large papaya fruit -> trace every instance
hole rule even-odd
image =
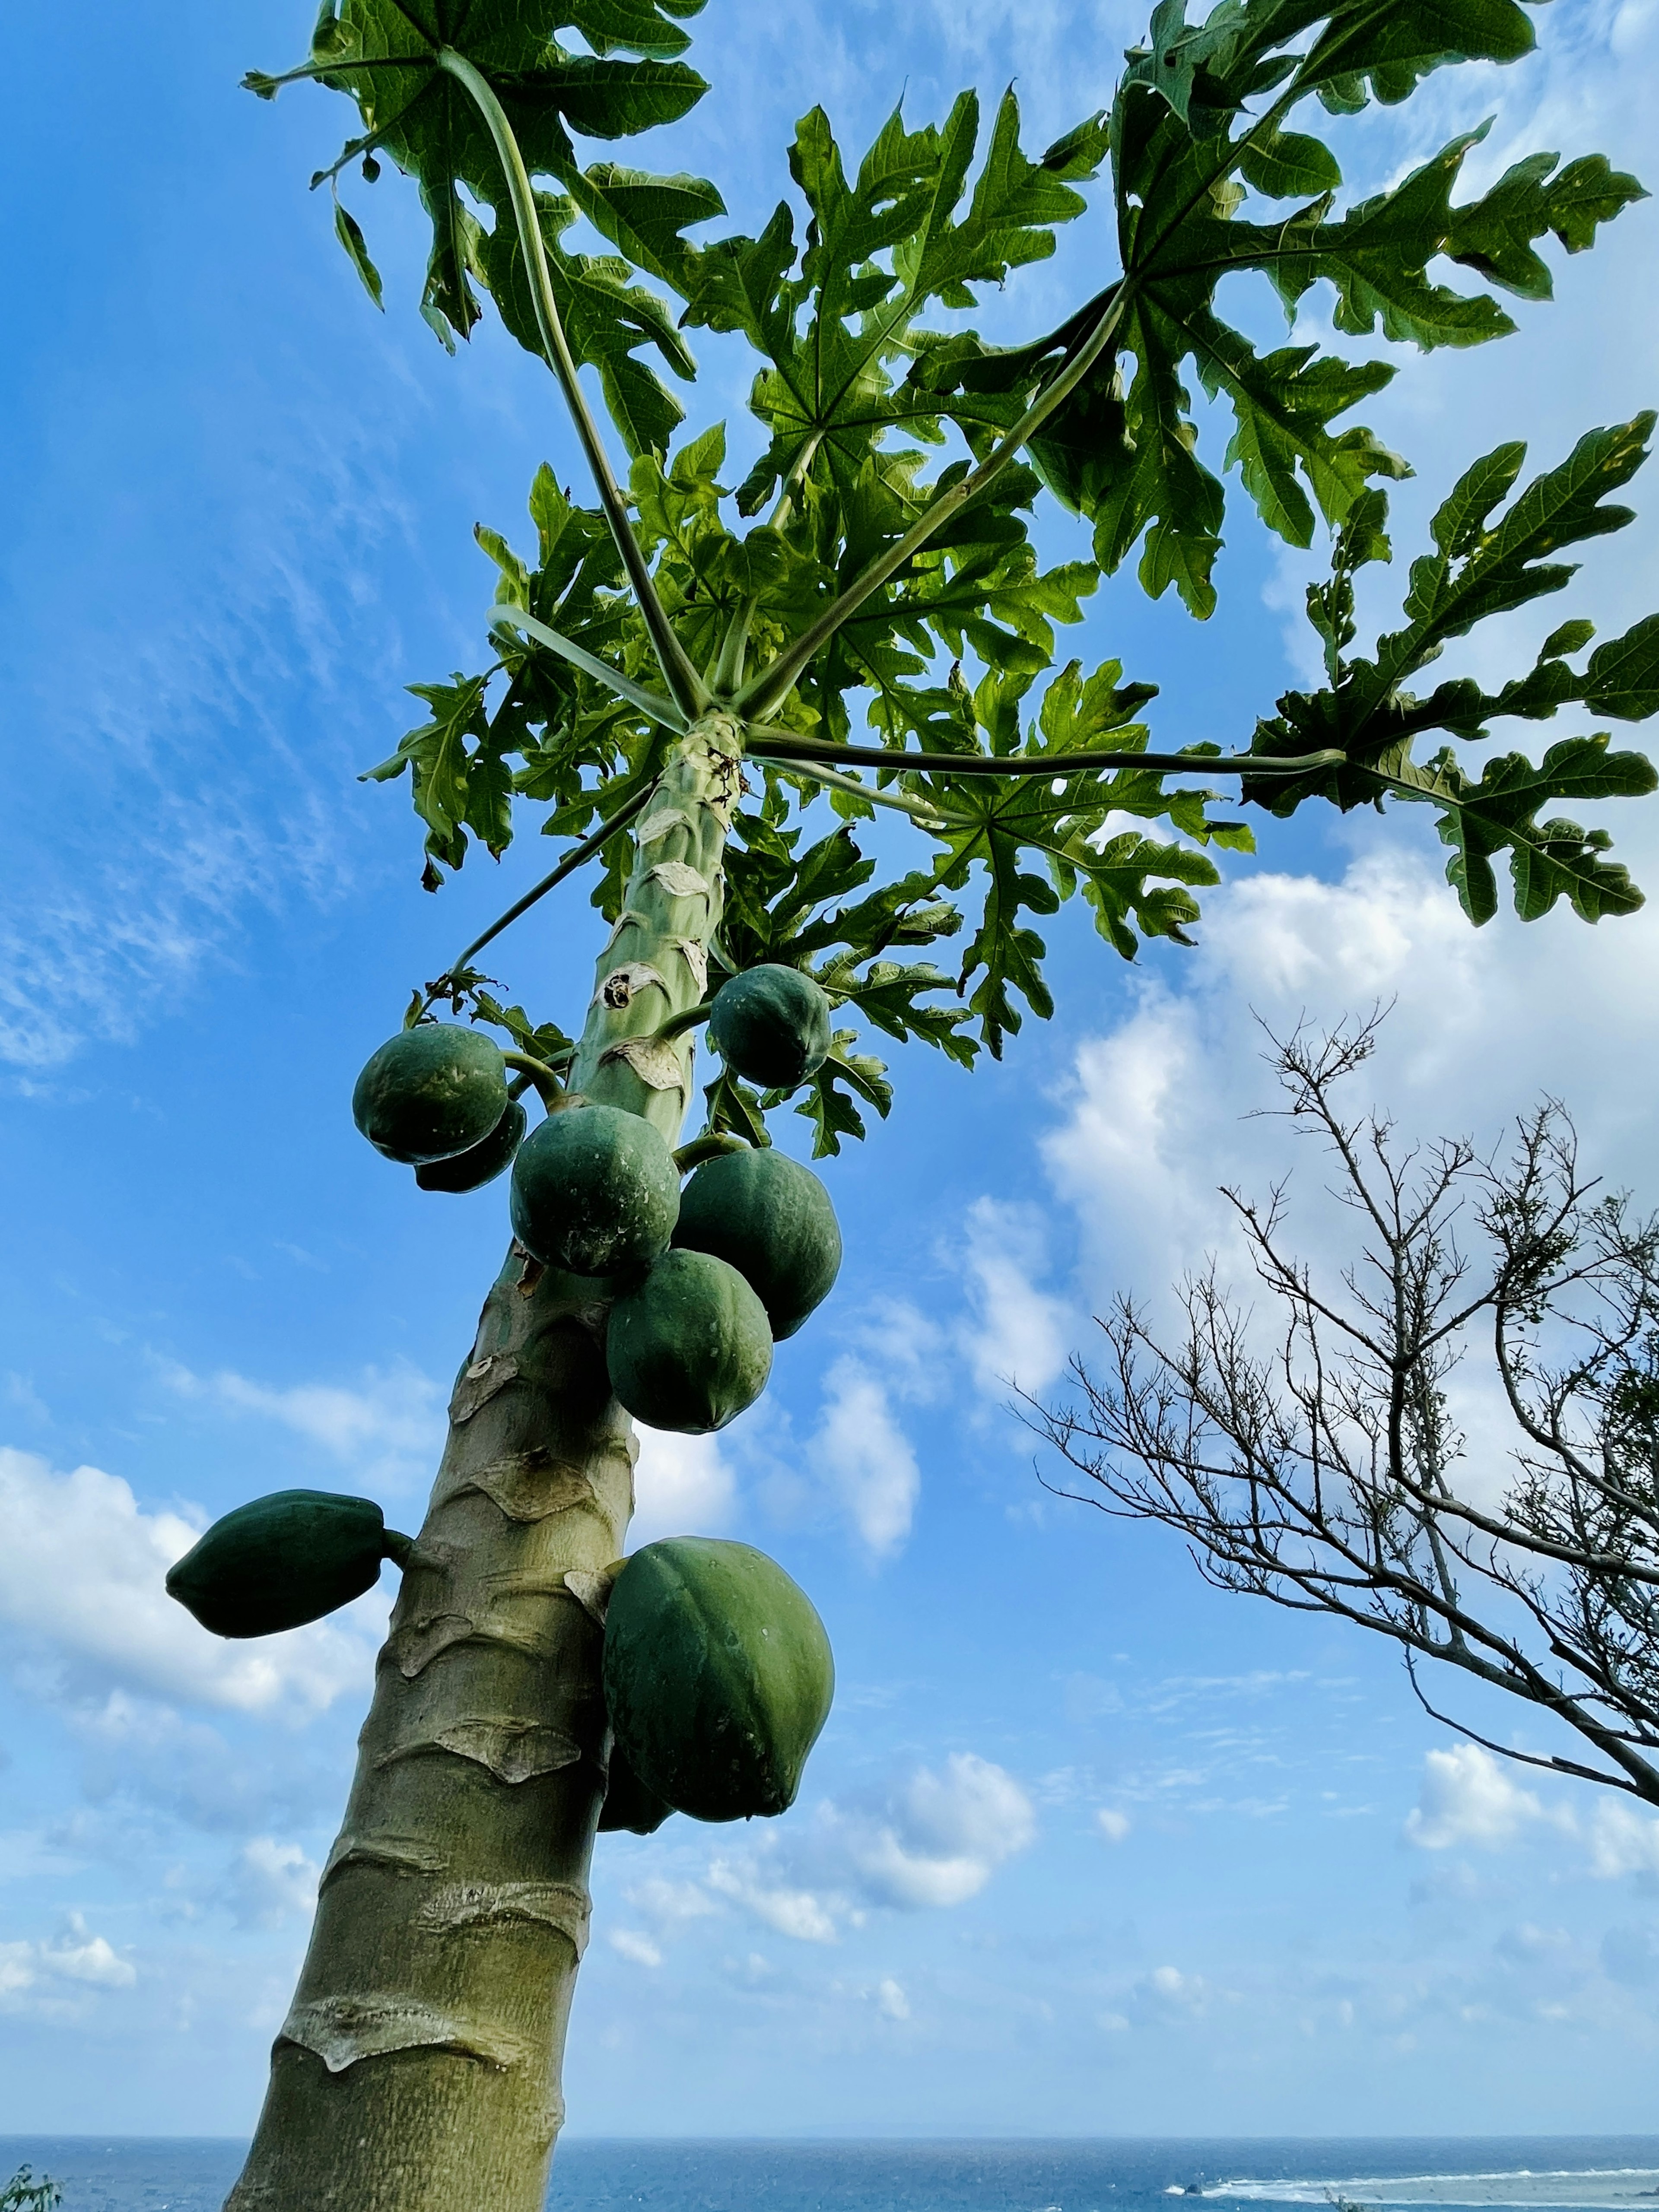
[[[526,1132],[527,1116],[522,1104],[510,1100],[498,1124],[484,1139],[465,1152],[441,1160],[427,1163],[416,1169],[416,1182],[421,1189],[465,1194],[480,1188],[502,1173],[512,1163]]]
[[[805,1594],[777,1563],[747,1545],[709,1538],[678,1538],[649,1544],[627,1559],[611,1592],[605,1632],[604,1683],[611,1730],[638,1782],[675,1809],[711,1822],[780,1814],[794,1802],[806,1758],[829,1714],[834,1690],[834,1662],[822,1621]]]
[[[511,1212],[514,1231],[526,1249],[544,1263],[580,1275],[597,1276],[637,1272],[648,1267],[667,1245],[678,1216],[679,1175],[665,1140],[648,1121],[625,1110],[599,1103],[567,1106],[542,1121],[519,1149],[512,1176]]]
[[[708,1160],[696,1169],[682,1191],[674,1245],[712,1254],[737,1268],[761,1299],[775,1340],[792,1335],[827,1294],[836,1280],[842,1258],[841,1237],[829,1193],[814,1172],[774,1148],[744,1149]]]
[[[613,1303],[607,1328],[607,1364],[612,1390],[626,1410],[648,1426],[695,1435],[724,1427],[758,1397],[769,1376],[772,1358],[772,1338],[762,1302],[737,1270],[712,1254],[674,1249],[665,1251],[641,1283]]]
[[[830,1007],[827,996],[813,979],[794,968],[766,963],[733,975],[715,994],[709,1018],[709,1036],[733,1073],[765,1088],[789,1089],[812,1076],[823,1064],[831,1045]]]
[[[401,1032],[380,1048],[365,1065],[354,1088],[351,1110],[359,1130],[386,1157],[416,1166],[464,1152],[485,1139],[500,1122],[508,1103],[505,1066],[500,1048],[483,1032],[453,1024],[423,1023]]]
[[[276,1492],[238,1508],[215,1522],[166,1575],[167,1591],[213,1634],[243,1639],[297,1627],[339,1608],[369,1589],[378,1578],[382,1557],[406,1554],[410,1540],[386,1529],[380,1507],[369,1499],[305,1490]]]

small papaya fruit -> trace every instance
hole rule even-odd
[[[842,1240],[829,1191],[813,1171],[774,1147],[739,1150],[707,1161],[695,1170],[682,1191],[674,1245],[713,1254],[737,1268],[761,1299],[775,1341],[792,1335],[827,1295],[836,1280],[842,1258]]]
[[[708,1538],[676,1538],[649,1544],[627,1559],[611,1593],[605,1633],[603,1671],[607,1710],[617,1744],[640,1784],[674,1809],[711,1822],[775,1814],[794,1802],[806,1758],[830,1711],[834,1689],[834,1662],[822,1620],[804,1592],[777,1563],[748,1545]]]
[[[460,1193],[475,1191],[495,1178],[510,1165],[526,1133],[527,1117],[523,1105],[511,1099],[501,1120],[484,1139],[461,1153],[418,1166],[415,1171],[416,1184],[423,1190]]]
[[[648,1426],[684,1433],[702,1434],[720,1429],[751,1404],[765,1387],[772,1361],[772,1338],[762,1302],[740,1273],[722,1259],[700,1251],[672,1249],[663,1254],[641,1284],[613,1302],[607,1327],[607,1364],[612,1391],[627,1411]]]
[[[764,1088],[790,1089],[815,1074],[827,1056],[831,1044],[830,1005],[825,994],[812,978],[795,968],[765,963],[733,975],[714,995],[708,1024],[710,1038],[733,1073]]]
[[[215,1522],[167,1573],[165,1588],[210,1632],[229,1638],[251,1638],[297,1627],[331,1613],[362,1594],[378,1580],[382,1558],[407,1551],[408,1540],[386,1530],[381,1508],[369,1499],[306,1490],[276,1492],[238,1508]]]
[[[505,1065],[500,1050],[486,1034],[453,1024],[423,1023],[399,1033],[380,1048],[363,1067],[353,1091],[352,1111],[358,1129],[386,1156],[416,1167],[465,1152],[495,1131],[508,1103]]]
[[[648,1268],[667,1245],[678,1212],[679,1178],[670,1148],[656,1129],[639,1115],[610,1106],[586,1103],[565,1107],[540,1123],[519,1149],[512,1171],[511,1215],[514,1231],[526,1249],[542,1263],[586,1277],[631,1273]]]

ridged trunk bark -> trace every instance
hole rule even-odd
[[[294,2002],[273,2048],[270,2084],[252,2151],[225,2212],[539,2212],[562,2110],[559,2062],[589,1914],[587,1873],[609,1755],[599,1673],[605,1569],[619,1556],[631,1510],[635,1440],[605,1370],[608,1285],[538,1270],[515,1249],[492,1289],[451,1401],[449,1440],[384,1647],[344,1822],[323,1875],[313,1931]],[[571,1076],[572,1092],[643,1114],[674,1144],[690,1092],[691,1038],[647,1043],[659,1024],[705,995],[707,941],[719,918],[723,846],[740,779],[738,730],[719,714],[705,717],[676,750],[641,824],[623,910],[599,964],[593,1001]]]

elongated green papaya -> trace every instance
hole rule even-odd
[[[830,1000],[815,981],[797,969],[766,963],[732,975],[715,994],[708,1024],[710,1038],[733,1073],[765,1088],[791,1089],[818,1071],[831,1048]]]
[[[417,1166],[465,1152],[487,1138],[498,1127],[508,1103],[505,1066],[501,1051],[485,1034],[454,1024],[423,1023],[399,1033],[380,1048],[363,1067],[354,1090],[351,1110],[359,1130],[386,1157]]]
[[[775,1561],[747,1545],[708,1538],[677,1538],[648,1544],[626,1561],[611,1594],[605,1632],[604,1682],[611,1726],[635,1778],[675,1810],[709,1821],[775,1815],[795,1800],[806,1758],[830,1711],[834,1689],[834,1662],[823,1623],[805,1594]]]
[[[765,1386],[772,1362],[772,1337],[758,1297],[735,1268],[710,1254],[675,1249],[664,1253],[641,1285],[613,1302],[607,1328],[607,1364],[612,1390],[626,1410],[648,1426],[690,1434],[705,1434],[726,1425],[757,1398]]]
[[[386,1529],[380,1507],[369,1499],[305,1490],[273,1493],[234,1510],[217,1521],[167,1573],[167,1591],[211,1632],[229,1638],[251,1638],[297,1627],[331,1612],[362,1594],[376,1582],[383,1557],[406,1554],[410,1540]]]
[[[599,1832],[625,1831],[642,1835],[654,1832],[675,1809],[645,1787],[638,1779],[620,1746],[613,1744],[609,1763],[607,1787],[597,1825]]]
[[[528,1119],[522,1104],[511,1100],[496,1127],[479,1143],[454,1156],[421,1165],[415,1171],[416,1185],[424,1190],[465,1194],[483,1187],[510,1166],[525,1136]]]
[[[829,1191],[811,1170],[771,1147],[737,1152],[707,1161],[695,1170],[681,1193],[679,1214],[674,1234],[675,1246],[713,1254],[738,1269],[762,1300],[775,1340],[793,1335],[834,1285],[842,1259],[842,1241]]]

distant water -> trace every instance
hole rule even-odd
[[[1405,2208],[1523,2208],[1523,2212],[1659,2212],[1659,2136],[1641,2137],[1300,2139],[1251,2138],[981,2142],[567,2142],[559,2150],[550,2203],[561,2212],[1177,2212],[1171,2198],[1218,2200],[1221,2212],[1257,2205]],[[0,2138],[0,2185],[23,2162],[63,2184],[64,2212],[218,2212],[246,2148],[233,2140],[83,2136]]]

